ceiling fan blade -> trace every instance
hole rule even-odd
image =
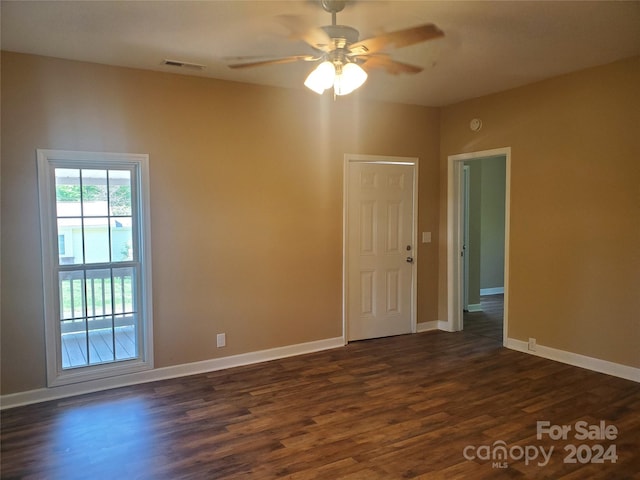
[[[369,53],[375,53],[383,49],[388,46],[396,47],[397,48],[411,45],[444,36],[444,34],[439,28],[432,24],[424,25],[396,31],[384,34],[357,42],[349,46],[350,52],[357,55]]]
[[[363,56],[355,57],[365,61],[362,65],[364,69],[375,68],[383,69],[388,73],[396,75],[402,73],[413,74],[420,73],[424,68],[417,66],[396,61],[392,59],[387,55],[383,54],[379,54],[377,55]]]
[[[229,64],[228,67],[235,69],[249,68],[270,65],[291,63],[299,61],[316,61],[321,58],[310,55],[295,55],[297,56],[292,56],[273,59],[257,60],[245,62]]]
[[[290,38],[304,41],[313,48],[324,52],[328,52],[335,49],[334,43],[328,34],[322,29],[309,24],[303,17],[292,15],[278,15],[278,19],[282,25],[286,27],[291,33]]]

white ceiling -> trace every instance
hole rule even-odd
[[[371,1],[359,0],[350,3],[338,16],[338,23],[351,25],[359,30],[361,39],[381,33],[433,22],[446,33],[444,38],[391,51],[394,59],[424,67],[420,74],[395,76],[374,70],[359,94],[365,97],[397,102],[433,106],[446,105],[589,67],[640,54],[640,1]],[[275,19],[278,14],[298,15],[310,25],[328,25],[332,18],[313,0],[273,1],[1,1],[1,43],[4,50],[131,67],[196,75],[228,80],[303,89],[302,83],[312,65],[305,63],[275,65],[243,70],[228,69],[228,56],[282,56],[312,52],[306,44],[288,39],[288,31]],[[162,65],[164,58],[204,64],[206,69],[200,72]]]

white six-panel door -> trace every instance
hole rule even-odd
[[[346,244],[347,252],[347,292],[346,296],[347,340],[354,340],[403,334],[412,332],[413,316],[413,278],[415,266],[414,255],[414,184],[415,166],[411,164],[349,162],[348,167]]]

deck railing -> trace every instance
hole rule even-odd
[[[60,309],[61,333],[70,333],[118,326],[131,325],[135,318],[135,314],[134,269],[130,267],[119,267],[102,269],[65,271],[59,272]]]

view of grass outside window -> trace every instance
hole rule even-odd
[[[109,271],[99,271],[99,277],[94,276],[87,278],[90,288],[85,291],[85,283],[83,278],[74,278],[73,274],[65,274],[60,276],[61,319],[69,319],[81,317],[85,314],[84,298],[86,293],[86,304],[91,306],[94,316],[96,311],[105,315],[108,314],[129,313],[133,311],[132,277],[131,272],[121,272],[128,269],[116,269],[112,285]]]

